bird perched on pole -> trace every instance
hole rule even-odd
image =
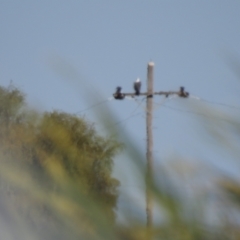
[[[135,81],[133,86],[135,91],[135,95],[139,95],[140,93],[141,86],[141,82],[139,78],[138,77],[136,81]]]

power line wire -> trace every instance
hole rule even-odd
[[[205,114],[189,110],[181,109],[166,105],[165,104],[170,101],[178,97],[179,96],[173,96],[171,97],[167,97],[163,98],[160,102],[154,102],[155,105],[158,105],[156,109],[162,106],[171,110],[190,114],[203,116],[207,117],[211,117],[210,116]],[[139,108],[142,104],[144,99],[146,99],[146,97],[142,98],[139,103],[139,101],[137,98],[133,97],[129,98],[125,98],[129,100],[133,100],[138,104],[137,106],[132,112],[129,116],[115,123],[111,124],[111,126],[115,126],[123,123],[127,121],[136,116],[140,115],[142,113],[139,113],[135,114],[135,113]],[[228,108],[235,109],[240,111],[240,107],[235,106],[228,104],[212,101],[201,98],[197,96],[191,95],[189,95],[189,99],[190,98],[204,102],[209,104],[218,105]],[[106,99],[90,106],[84,109],[77,112],[76,114],[80,114],[84,112],[89,111],[94,108],[113,100],[113,98],[110,98]],[[144,106],[144,111],[146,111],[145,107]],[[224,119],[223,119],[221,120],[226,120]]]
[[[220,103],[207,100],[203,99],[200,100],[202,101],[210,104],[219,105],[229,108],[240,110],[240,107],[235,106],[226,104],[224,103]]]
[[[106,100],[101,101],[86,108],[77,112],[76,114],[79,114],[83,112],[91,110],[91,109],[96,107],[100,105],[109,101],[111,100],[108,99],[104,99]]]
[[[111,127],[122,124],[123,123],[131,119],[132,118],[142,114],[141,112],[138,113],[129,115],[129,116],[125,118],[110,125],[110,127]]]
[[[203,116],[208,118],[212,118],[212,115],[208,115],[203,113],[196,112],[189,110],[181,109],[173,107],[166,105],[164,105],[162,106],[171,110],[180,112],[185,113],[196,115],[198,115]],[[225,121],[229,119],[226,118],[216,117],[219,119]]]
[[[229,104],[217,102],[204,99],[197,96],[191,95],[190,94],[190,98],[198,100],[204,102],[211,104],[223,106],[229,108],[240,110],[240,106],[238,107],[239,106],[234,106]]]

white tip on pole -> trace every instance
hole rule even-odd
[[[154,66],[155,65],[154,62],[152,62],[152,61],[147,64],[150,66]]]

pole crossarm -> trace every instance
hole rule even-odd
[[[148,94],[148,92],[144,92],[137,95],[134,93],[123,93],[120,91],[119,90],[114,93],[113,96],[116,100],[123,100],[126,96],[133,97],[133,98],[137,96],[142,96],[153,97],[153,95],[165,95],[163,96],[167,97],[171,95],[178,95],[180,97],[185,98],[189,97],[189,92],[186,92],[184,88],[185,87],[180,87],[179,91],[163,91],[155,92],[151,95]]]

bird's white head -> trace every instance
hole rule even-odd
[[[136,82],[140,82],[140,78],[138,78],[137,77]]]

